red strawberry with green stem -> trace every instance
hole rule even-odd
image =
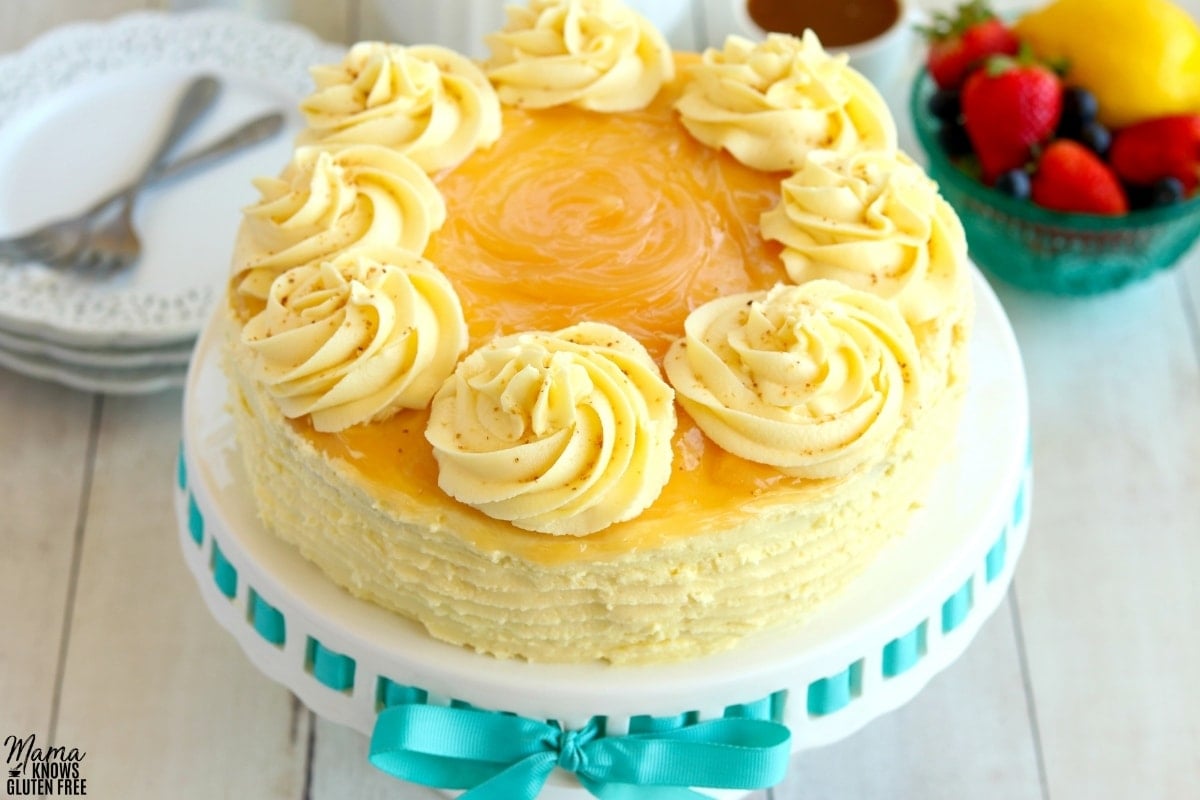
[[[940,89],[959,89],[970,72],[992,55],[1015,55],[1019,48],[1019,41],[1013,31],[999,19],[983,0],[973,0],[962,4],[951,14],[940,12],[933,14],[932,25],[920,28],[929,44],[926,60],[926,66],[932,79]]]
[[[1107,215],[1118,215],[1128,212],[1129,204],[1119,179],[1106,163],[1090,149],[1075,141],[1060,139],[1049,144],[1043,151],[1032,179],[1031,196],[1034,203],[1043,207],[1059,211]]]
[[[1009,170],[1021,167],[1032,159],[1034,148],[1052,137],[1058,124],[1062,109],[1062,87],[1059,79],[1049,68],[1025,59],[1020,60],[1004,57],[993,57],[981,68],[971,74],[962,90],[962,110],[965,128],[981,165],[983,181],[991,185],[999,175]]]

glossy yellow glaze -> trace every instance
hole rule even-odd
[[[768,286],[785,277],[775,244],[764,244],[758,233],[759,216],[778,201],[780,174],[761,174],[691,139],[671,109],[678,89],[668,86],[648,109],[611,116],[564,107],[538,112],[505,109],[503,139],[435,180],[447,203],[448,221],[432,240],[425,255],[451,278],[461,297],[476,345],[500,334],[532,329],[553,330],[584,320],[608,322],[634,335],[658,358],[680,332],[689,310],[717,296]]]

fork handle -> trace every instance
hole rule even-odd
[[[159,167],[174,147],[214,103],[220,88],[220,82],[210,75],[203,75],[192,81],[188,86],[176,107],[167,132],[162,139],[153,155],[147,162],[135,185],[139,184]]]
[[[260,115],[206,146],[165,164],[159,163],[142,177],[119,187],[94,202],[88,209],[87,213],[96,214],[102,209],[135,193],[146,186],[176,177],[186,172],[212,163],[224,156],[268,138],[278,132],[283,125],[285,118],[284,113],[276,111]]]
[[[92,215],[99,214],[101,210],[118,201],[126,201],[152,180],[152,176],[162,165],[170,151],[202,115],[215,102],[220,85],[218,80],[205,74],[191,82],[177,105],[167,132],[159,143],[155,152],[136,179],[94,202],[82,213]]]
[[[213,162],[224,156],[271,137],[282,128],[285,118],[284,113],[276,111],[261,115],[240,126],[212,143],[172,161],[162,164],[150,171],[146,177],[147,183],[167,180],[188,171]]]

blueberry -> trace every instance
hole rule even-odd
[[[1089,91],[1080,87],[1066,87],[1062,95],[1062,110],[1058,130],[1060,136],[1066,138],[1077,139],[1084,127],[1095,119],[1098,112],[1098,103],[1095,96]]]
[[[1018,168],[1007,171],[998,176],[994,185],[994,189],[1018,199],[1027,199],[1031,193],[1031,180],[1029,174],[1023,169]]]
[[[968,155],[973,152],[972,145],[964,127],[960,125],[948,123],[943,125],[938,132],[938,140],[943,150],[952,158]]]
[[[1177,204],[1183,201],[1186,196],[1186,191],[1181,181],[1173,177],[1164,177],[1150,184],[1127,184],[1125,187],[1131,208],[1138,209],[1160,208]]]
[[[961,114],[960,91],[952,89],[939,89],[931,95],[927,103],[928,110],[936,118],[947,123],[956,123]]]
[[[1101,157],[1106,157],[1112,142],[1112,135],[1108,128],[1097,121],[1093,120],[1084,124],[1080,130],[1077,137],[1078,141]]]
[[[1150,187],[1150,207],[1164,207],[1174,205],[1183,201],[1187,195],[1184,185],[1177,177],[1164,177],[1154,182]]]

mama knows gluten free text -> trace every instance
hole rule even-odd
[[[39,747],[36,740],[36,735],[32,733],[23,738],[9,734],[2,743],[7,756],[5,762],[7,773],[5,784],[6,796],[83,796],[87,793],[86,780],[81,774],[81,763],[87,754],[79,749],[61,746]]]

